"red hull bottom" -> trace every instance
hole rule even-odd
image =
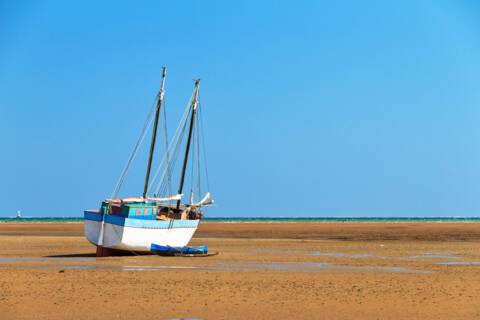
[[[97,246],[96,255],[96,257],[100,257],[121,256],[142,255],[150,255],[153,253],[149,252],[136,252],[120,250],[108,248],[100,246]]]
[[[97,246],[96,255],[96,257],[105,257],[116,256],[127,255],[128,253],[128,252],[107,248],[101,246]]]

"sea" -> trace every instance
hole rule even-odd
[[[370,223],[375,222],[379,223],[386,222],[390,223],[413,222],[436,222],[440,223],[445,222],[480,222],[480,217],[209,217],[202,219],[202,221],[207,222],[234,223],[288,223],[311,222],[335,223],[342,222],[363,222]],[[83,217],[21,217],[23,218],[0,217],[0,223],[74,223],[83,222]]]

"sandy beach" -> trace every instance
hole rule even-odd
[[[201,224],[192,244],[208,244],[211,251],[218,251],[220,255],[204,258],[133,256],[94,258],[95,248],[84,239],[82,223],[59,224],[52,223],[38,224],[0,224],[0,319],[174,319],[183,318],[206,319],[480,319],[480,226],[475,223],[212,223]]]

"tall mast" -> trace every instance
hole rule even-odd
[[[195,80],[193,97],[191,105],[192,113],[190,121],[189,133],[188,134],[186,148],[183,163],[178,192],[177,194],[182,194],[183,188],[186,169],[191,141],[193,130],[196,112],[197,112],[198,101],[198,97],[199,85],[200,79]],[[180,200],[177,200],[176,208],[179,209],[180,205]]]
[[[143,194],[143,198],[147,198],[146,197],[148,190],[148,186],[151,168],[153,157],[155,146],[159,116],[161,108],[163,103],[164,95],[164,87],[166,75],[166,68],[165,65],[162,69],[162,78],[160,88],[159,96],[157,102],[155,116],[154,125],[153,129],[148,162],[146,174],[145,178],[145,182]]]

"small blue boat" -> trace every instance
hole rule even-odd
[[[208,246],[188,247],[176,247],[164,246],[155,244],[151,244],[151,251],[154,253],[162,255],[182,255],[207,254],[208,252]]]

